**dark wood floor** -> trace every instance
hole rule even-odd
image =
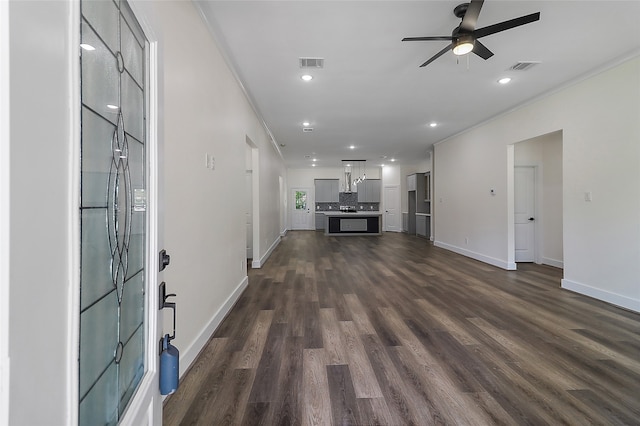
[[[381,237],[328,237],[312,231],[289,232],[263,268],[250,271],[249,286],[182,381],[179,391],[168,399],[164,408],[164,425],[377,425],[463,425],[526,424],[537,425],[640,424],[640,315],[560,289],[561,270],[545,266],[520,264],[518,271],[505,271],[432,246],[426,240],[401,234],[386,234]]]

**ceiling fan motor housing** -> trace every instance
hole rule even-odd
[[[464,17],[469,6],[469,3],[462,3],[454,8],[454,12],[453,10],[455,16],[461,19],[464,18]]]

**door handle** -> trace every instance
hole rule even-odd
[[[162,249],[159,253],[159,270],[160,272],[164,270],[170,263],[170,255],[167,254],[165,249]]]
[[[528,220],[530,221],[534,221],[535,219],[532,217],[531,216]]]

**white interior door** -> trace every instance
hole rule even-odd
[[[292,230],[311,230],[313,225],[312,207],[313,201],[311,197],[311,191],[307,188],[295,188],[291,190],[292,198]]]
[[[138,425],[162,424],[162,412],[158,381],[158,345],[161,327],[158,312],[158,250],[162,235],[157,183],[160,150],[157,146],[156,109],[150,107],[155,99],[155,60],[150,52],[151,44],[126,0],[103,2],[81,1],[81,122],[81,203],[80,212],[81,246],[78,417],[79,425],[111,424]]]
[[[535,259],[535,167],[515,167],[514,175],[515,205],[514,211],[515,215],[515,262],[533,262]]]
[[[398,185],[384,187],[385,225],[385,231],[390,232],[401,232],[401,227],[399,211],[400,207],[400,190]]]

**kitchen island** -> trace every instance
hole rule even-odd
[[[346,236],[377,235],[381,235],[382,231],[382,227],[381,213],[377,211],[360,211],[356,212],[325,212],[326,219],[325,222],[325,235]]]

